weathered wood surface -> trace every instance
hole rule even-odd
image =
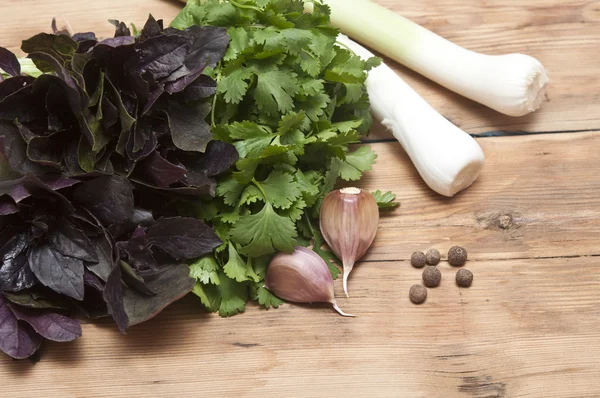
[[[521,51],[538,57],[549,68],[553,82],[543,110],[527,118],[506,118],[457,96],[399,67],[400,73],[441,112],[470,133],[519,130],[534,132],[593,130],[586,133],[536,135],[479,139],[488,159],[483,174],[472,188],[450,200],[435,195],[427,189],[396,142],[372,144],[380,161],[361,184],[368,189],[390,189],[398,193],[402,207],[383,217],[377,240],[364,261],[356,267],[350,281],[351,299],[344,298],[340,286],[335,287],[341,308],[360,317],[353,319],[339,317],[327,306],[286,306],[267,312],[251,305],[246,313],[226,320],[203,312],[193,296],[180,301],[153,320],[122,335],[109,322],[84,325],[84,337],[71,344],[46,343],[41,363],[17,362],[0,355],[1,397],[118,397],[256,396],[549,397],[600,397],[600,242],[600,156],[600,103],[598,95],[600,87],[600,1],[551,0],[462,2],[457,0],[408,2],[377,0],[458,43],[478,51],[493,53]],[[108,36],[112,27],[102,21],[113,18],[142,24],[148,12],[168,20],[178,12],[178,3],[139,0],[79,1],[4,0],[0,6],[0,44],[16,50],[20,40],[48,27],[52,15],[64,16],[76,31],[93,30]],[[469,251],[475,281],[471,289],[459,289],[453,282],[455,270],[442,262],[443,285],[430,291],[426,304],[417,307],[408,302],[408,287],[419,282],[420,272],[407,263],[411,252],[437,246],[443,253],[453,244],[463,244]]]
[[[263,311],[252,305],[244,314],[228,319],[202,313],[194,297],[185,299],[151,321],[122,336],[111,323],[84,325],[84,337],[72,344],[47,344],[40,363],[16,362],[0,356],[0,373],[5,397],[28,396],[43,387],[46,396],[66,397],[143,396],[188,396],[207,393],[216,396],[287,396],[526,397],[591,397],[600,395],[600,311],[600,274],[598,270],[600,219],[600,180],[590,172],[600,167],[594,148],[600,148],[600,132],[479,139],[489,159],[483,176],[470,190],[454,199],[442,199],[428,192],[394,142],[372,144],[381,159],[362,186],[396,190],[403,206],[382,219],[380,233],[370,254],[355,269],[350,281],[351,299],[342,298],[341,285],[336,288],[342,309],[360,315],[355,319],[342,318],[325,305],[312,307],[287,305],[277,310]],[[439,288],[430,289],[426,304],[416,307],[407,300],[408,287],[420,281],[420,271],[409,266],[410,252],[434,246],[444,251],[452,244],[462,244],[471,252],[467,267],[475,273],[475,283],[470,289],[459,289],[454,282],[455,269],[442,262],[443,283]],[[500,230],[495,223],[498,214],[512,215],[512,225]]]

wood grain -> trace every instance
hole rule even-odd
[[[428,101],[441,113],[470,134],[523,131],[532,132],[566,131],[600,129],[600,81],[597,77],[600,60],[600,1],[580,0],[492,0],[472,2],[457,0],[422,0],[417,2],[393,0],[375,0],[379,3],[405,16],[466,48],[489,54],[523,52],[538,58],[548,69],[552,80],[548,93],[548,100],[538,112],[524,117],[516,118],[505,116],[457,95],[392,62],[392,66]],[[94,31],[106,37],[112,33],[112,26],[105,21],[112,18],[143,24],[148,13],[169,22],[182,6],[177,1],[111,0],[94,1],[90,0],[37,1],[33,0],[3,0],[0,16],[0,45],[16,51],[22,40],[42,30],[48,31],[52,17],[57,16],[60,21],[68,20],[74,31]],[[391,138],[380,126],[371,134],[371,139]]]
[[[334,396],[365,397],[593,397],[600,395],[600,346],[599,277],[596,257],[540,260],[472,261],[467,265],[475,274],[474,285],[468,289],[459,289],[454,283],[455,270],[443,262],[440,266],[443,276],[441,287],[430,290],[426,304],[415,306],[407,300],[409,286],[420,281],[420,272],[404,262],[371,262],[357,267],[350,285],[351,299],[339,298],[341,307],[359,315],[354,319],[340,317],[326,305],[316,307],[285,305],[279,309],[266,311],[252,307],[244,314],[228,319],[200,313],[197,301],[190,297],[170,308],[153,320],[122,335],[110,324],[84,325],[84,337],[74,343],[45,345],[42,360],[36,364],[0,358],[3,397],[29,397],[43,389],[45,397],[185,397],[198,395],[249,397],[259,396],[316,397]],[[344,296],[338,285],[338,297]]]
[[[371,145],[379,156],[376,172],[368,173],[358,186],[395,191],[402,203],[401,207],[382,220],[375,246],[368,258],[372,260],[400,260],[409,258],[413,250],[424,250],[433,245],[445,252],[454,244],[463,243],[473,258],[482,259],[531,258],[600,254],[600,245],[597,240],[600,234],[600,179],[591,170],[600,170],[600,158],[597,154],[600,143],[600,132],[541,135],[478,139],[486,156],[486,164],[479,178],[471,188],[453,198],[444,198],[432,192],[423,182],[405,153],[397,143]]]
[[[600,54],[600,2],[567,0],[489,0],[475,2],[424,0],[417,2],[376,0],[467,48],[487,53],[526,52],[540,59],[549,68],[553,82],[542,111],[524,118],[507,118],[462,98],[398,66],[397,70],[426,98],[449,119],[471,133],[502,131],[546,132],[583,129],[591,132],[479,139],[488,159],[483,174],[472,188],[450,200],[429,192],[397,143],[373,143],[379,162],[360,185],[365,188],[394,190],[403,206],[382,218],[380,232],[371,251],[353,273],[350,282],[351,299],[342,298],[341,286],[335,286],[341,308],[360,316],[355,319],[341,318],[327,305],[303,306],[285,305],[278,310],[264,311],[251,304],[246,313],[229,319],[203,313],[195,297],[186,297],[146,324],[133,328],[123,337],[109,321],[84,325],[84,337],[71,344],[45,343],[41,362],[14,361],[0,355],[0,396],[5,397],[97,397],[279,396],[302,397],[336,396],[359,397],[600,397],[600,275],[598,271],[600,224],[600,122]],[[113,28],[103,21],[112,17],[141,25],[149,12],[168,21],[175,16],[181,6],[175,2],[131,0],[4,0],[0,6],[0,44],[16,50],[21,40],[48,28],[52,15],[67,19],[75,31],[95,31],[107,37]],[[407,297],[409,287],[420,280],[420,272],[407,263],[411,252],[435,246],[444,252],[453,244],[463,244],[471,254],[468,267],[476,276],[471,289],[459,289],[453,282],[455,270],[442,262],[443,285],[430,291],[426,304],[412,306]],[[371,138],[390,137],[379,129]]]
[[[382,219],[381,230],[367,259],[356,267],[350,281],[351,299],[344,298],[340,286],[335,287],[342,309],[360,315],[355,319],[340,318],[328,305],[305,306],[285,305],[278,310],[264,311],[251,304],[246,313],[227,319],[203,313],[197,300],[190,296],[166,310],[158,317],[122,336],[110,322],[84,325],[84,338],[69,344],[46,343],[41,363],[33,364],[0,357],[0,376],[5,397],[27,397],[43,386],[46,397],[180,397],[207,393],[213,396],[282,396],[305,397],[327,396],[488,397],[592,397],[600,395],[600,311],[600,275],[598,271],[600,211],[600,180],[589,175],[600,167],[596,153],[600,143],[600,132],[479,139],[489,160],[477,185],[455,199],[440,199],[425,188],[396,143],[372,144],[381,158],[362,186],[368,188],[394,189],[403,206]],[[416,307],[407,300],[408,287],[419,282],[421,272],[409,265],[410,252],[434,246],[444,251],[452,244],[464,244],[471,255],[466,267],[475,273],[475,283],[470,289],[460,289],[454,284],[455,268],[441,262],[443,281],[441,287],[430,290],[426,304]],[[496,214],[512,214],[513,225],[502,231],[494,224]]]

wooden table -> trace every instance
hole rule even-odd
[[[382,219],[380,232],[372,250],[352,274],[350,300],[342,297],[340,285],[335,288],[343,310],[360,315],[355,319],[340,318],[330,308],[287,305],[267,312],[251,304],[246,313],[227,319],[203,313],[197,300],[189,296],[143,326],[136,327],[123,337],[111,323],[85,324],[83,337],[72,344],[44,344],[42,362],[14,361],[0,355],[1,397],[106,397],[276,396],[520,397],[600,397],[600,74],[600,2],[587,0],[425,0],[417,1],[377,0],[469,49],[488,53],[525,52],[544,62],[553,78],[543,110],[523,118],[508,118],[460,97],[396,65],[401,75],[443,114],[466,131],[477,135],[487,157],[486,169],[472,188],[450,200],[437,196],[424,185],[399,145],[379,129],[369,139],[380,160],[361,186],[396,191],[403,206]],[[21,40],[49,27],[52,15],[66,18],[75,31],[95,31],[108,36],[112,27],[104,21],[114,17],[141,25],[149,12],[170,22],[179,10],[179,3],[154,0],[3,0],[0,9],[0,44],[16,51]],[[435,247],[444,253],[453,243],[466,246],[475,280],[471,289],[458,289],[453,282],[455,270],[442,263],[443,285],[431,290],[426,304],[417,307],[408,301],[408,288],[420,280],[420,272],[409,265],[411,252]]]

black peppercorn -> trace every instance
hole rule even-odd
[[[472,272],[466,269],[459,269],[456,275],[456,283],[461,287],[470,287],[471,285],[473,280],[473,276]]]
[[[440,252],[436,249],[431,249],[427,251],[426,256],[426,260],[427,264],[432,265],[437,265],[440,261],[441,257]]]
[[[423,303],[426,299],[427,295],[427,290],[424,286],[416,284],[410,288],[409,293],[409,297],[411,301],[415,304],[419,304]]]
[[[426,257],[424,253],[420,251],[419,251],[412,253],[411,259],[411,263],[414,267],[419,268],[423,268],[426,264]]]
[[[467,251],[463,248],[459,246],[454,246],[452,247],[451,247],[448,253],[448,262],[453,266],[460,266],[464,265],[467,259]]]
[[[427,287],[436,287],[440,285],[442,275],[438,268],[434,266],[427,266],[423,272],[422,276],[424,283]]]

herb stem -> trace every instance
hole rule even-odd
[[[211,125],[213,128],[216,127],[215,118],[215,110],[217,101],[218,93],[215,93],[213,98],[211,110]],[[219,63],[217,70],[217,74],[216,79],[217,85],[221,78],[221,63]]]
[[[265,203],[268,203],[268,199],[266,194],[259,182],[254,178],[253,177],[252,181],[257,188],[259,189],[263,196],[265,200]]]

